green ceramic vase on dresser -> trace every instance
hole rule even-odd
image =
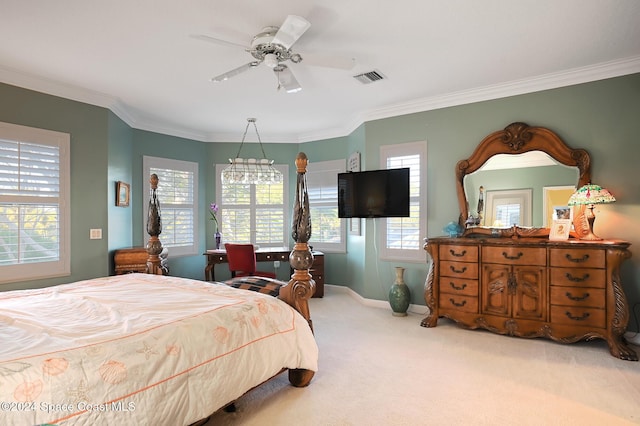
[[[394,284],[391,287],[389,293],[389,302],[394,316],[406,316],[410,301],[410,291],[404,281],[404,267],[395,267],[395,273],[396,275]]]

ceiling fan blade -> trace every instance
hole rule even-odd
[[[241,66],[222,74],[212,78],[211,81],[214,82],[221,82],[227,80],[232,77],[242,73],[250,69],[257,67],[261,63],[258,61],[254,61],[247,64]]]
[[[274,37],[272,42],[280,44],[289,49],[304,33],[311,25],[305,18],[295,15],[288,15],[283,23]]]
[[[226,46],[231,47],[241,48],[245,50],[249,49],[249,46],[245,45],[232,41],[226,40],[205,35],[201,34],[191,34],[190,37],[196,39],[217,44]]]
[[[278,88],[284,88],[287,93],[294,93],[298,92],[302,90],[302,88],[289,68],[285,65],[281,65],[273,69],[278,80]]]
[[[303,63],[308,65],[346,70],[351,70],[356,64],[355,58],[350,57],[346,56],[330,55],[317,54],[305,53],[303,57]]]

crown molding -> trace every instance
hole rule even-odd
[[[263,142],[293,143],[301,143],[347,136],[365,122],[375,120],[507,97],[580,84],[632,74],[640,72],[640,57],[633,57],[612,61],[534,77],[424,98],[357,113],[346,123],[329,129],[295,135],[287,134],[277,134],[264,135]],[[240,142],[239,134],[201,132],[151,118],[136,115],[117,98],[100,92],[55,81],[6,67],[0,66],[0,82],[109,109],[132,128],[205,142]]]
[[[580,84],[633,74],[640,72],[640,57],[632,57],[621,60],[607,62],[560,72],[547,74],[531,78],[523,79],[456,92],[418,99],[407,102],[390,105],[380,108],[360,113],[346,126],[342,128],[337,127],[320,132],[303,134],[299,142],[308,142],[346,136],[354,131],[364,122],[404,115],[502,98]]]

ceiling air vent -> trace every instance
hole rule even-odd
[[[368,84],[385,79],[386,77],[380,72],[376,70],[375,70],[363,73],[353,76],[354,78],[363,84]]]

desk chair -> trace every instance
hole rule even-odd
[[[231,273],[232,277],[253,276],[258,276],[272,278],[276,278],[276,274],[273,272],[259,271],[256,270],[256,259],[254,246],[251,244],[235,244],[225,243],[225,247],[227,255],[228,266]]]

